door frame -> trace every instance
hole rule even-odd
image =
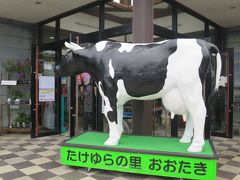
[[[38,112],[39,105],[38,102],[38,92],[39,94],[38,85],[38,61],[39,57],[38,56],[40,51],[48,50],[52,50],[55,51],[55,64],[59,64],[61,56],[61,52],[58,47],[54,47],[54,43],[51,43],[46,45],[41,45],[39,46],[35,44],[33,44],[31,50],[32,57],[31,78],[31,138],[33,138],[45,136],[54,135],[61,133],[61,82],[61,78],[55,78],[55,106],[54,110],[55,112],[55,116],[56,130],[51,132],[39,132],[37,123],[35,123],[39,121],[37,117],[39,117]]]
[[[214,136],[229,138],[232,138],[233,136],[233,107],[234,109],[233,98],[234,80],[234,48],[226,48],[221,51],[222,53],[227,54],[227,62],[228,60],[227,67],[228,71],[227,76],[227,106],[225,110],[226,111],[226,115],[225,120],[227,121],[226,124],[226,131],[223,133],[211,131],[211,135]]]

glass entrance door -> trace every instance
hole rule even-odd
[[[211,129],[211,135],[227,137],[232,137],[233,125],[233,51],[232,49],[228,49],[221,53],[222,61],[222,71],[220,80],[220,84],[218,92],[214,95],[214,100],[211,102],[213,102],[210,115]]]
[[[60,122],[59,124],[58,120],[57,111],[58,113],[57,95],[58,91],[56,91],[57,87],[57,81],[55,77],[54,69],[57,55],[55,50],[45,50],[47,49],[39,50],[37,47],[36,50],[35,73],[34,86],[35,84],[35,97],[34,102],[32,107],[34,107],[33,111],[34,111],[32,118],[32,137],[36,137],[40,136],[56,134],[58,133]]]

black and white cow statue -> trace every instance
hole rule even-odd
[[[117,145],[121,137],[123,130],[123,105],[130,100],[153,100],[162,97],[162,101],[166,109],[171,112],[172,119],[175,114],[182,115],[186,123],[185,131],[182,137],[179,141],[182,143],[191,143],[188,149],[189,152],[201,152],[204,144],[204,128],[206,113],[206,109],[203,97],[203,84],[211,59],[211,54],[215,54],[217,65],[215,90],[218,89],[219,80],[221,69],[221,59],[218,48],[214,45],[205,41],[198,39],[175,39],[173,40],[168,40],[152,43],[139,43],[141,44],[102,41],[95,44],[97,45],[87,48],[83,48],[76,44],[66,42],[65,46],[71,50],[66,56],[66,60],[62,61],[56,68],[56,76],[62,76],[75,75],[84,72],[88,72],[97,79],[97,86],[104,102],[104,114],[108,120],[109,128],[109,138],[105,141],[105,145]]]

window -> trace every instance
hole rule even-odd
[[[132,8],[127,6],[117,6],[113,4],[115,3],[110,3],[105,5],[105,29],[106,29],[123,25],[123,24],[127,24],[132,23]]]
[[[97,6],[92,8],[91,8],[75,14],[61,19],[60,22],[60,39],[63,39],[68,38],[72,35],[73,36],[78,36],[84,34],[89,34],[87,33],[95,32],[99,31],[99,6]]]
[[[170,4],[162,2],[159,3],[154,5],[154,24],[165,28],[171,30],[172,30],[172,6]]]
[[[178,33],[186,35],[188,37],[199,38],[203,38],[205,37],[204,30],[205,26],[204,22],[184,12],[180,10],[178,10],[178,26],[177,24],[178,29]]]
[[[54,42],[55,40],[55,32],[56,24],[54,20],[53,22],[51,22],[40,27],[41,36],[40,43],[47,43]]]

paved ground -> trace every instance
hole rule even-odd
[[[0,137],[0,180],[26,180],[37,179],[42,180],[46,179],[57,180],[65,179],[70,180],[96,180],[124,180],[128,179],[135,180],[144,179],[144,180],[167,179],[153,176],[140,175],[99,170],[93,170],[89,173],[86,173],[84,168],[62,166],[59,162],[59,150],[61,143],[68,137],[60,135],[31,139],[30,139],[29,135],[15,134],[8,134]],[[228,139],[216,137],[212,137],[213,141],[219,157],[217,163],[218,167],[217,176],[217,180],[228,180],[232,179],[236,180],[240,180],[240,138],[236,137],[232,139]]]

